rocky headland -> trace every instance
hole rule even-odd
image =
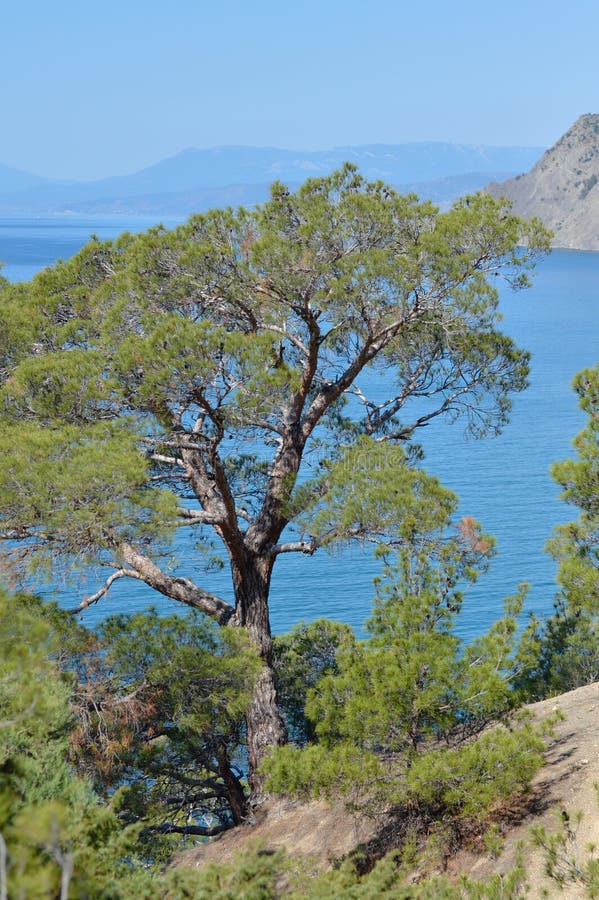
[[[579,118],[554,146],[548,149],[529,172],[499,183],[492,183],[484,189],[497,197],[504,196],[513,202],[515,213],[527,219],[537,216],[554,231],[554,247],[582,250],[599,250],[599,114],[585,114]]]

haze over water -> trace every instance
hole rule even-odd
[[[599,254],[556,250],[538,266],[533,289],[515,294],[503,288],[501,303],[505,331],[533,354],[529,390],[515,397],[511,421],[499,438],[464,439],[462,421],[450,426],[438,420],[417,435],[426,452],[424,466],[461,497],[460,513],[475,516],[497,539],[497,554],[488,573],[468,592],[458,630],[464,638],[480,632],[501,614],[502,598],[513,592],[520,581],[532,583],[526,611],[550,614],[555,593],[554,562],[541,550],[554,525],[576,517],[577,511],[558,500],[559,488],[548,475],[551,462],[572,455],[571,440],[585,423],[571,388],[572,377],[583,367],[595,364],[599,356]],[[370,610],[373,577],[378,570],[369,550],[355,549],[311,557],[284,555],[276,563],[271,596],[273,630],[280,634],[299,620],[326,616],[350,623],[359,631]],[[6,263],[4,273],[10,280],[26,280],[59,257],[68,259],[94,232],[101,238],[114,237],[123,230],[140,231],[153,223],[147,219],[72,217],[47,219],[0,218],[0,259]],[[107,599],[89,610],[82,621],[90,625],[109,613],[139,610],[152,603],[163,611],[181,609],[138,584],[124,581],[116,584]],[[200,583],[230,600],[227,571],[203,575]],[[92,583],[75,589],[58,587],[56,595],[61,602],[72,607],[84,591],[91,592]],[[184,562],[189,550],[183,540],[177,545],[182,574],[195,574]]]

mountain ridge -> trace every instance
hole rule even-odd
[[[10,193],[14,190],[16,191],[44,185],[50,180],[27,171],[0,163],[0,194]]]
[[[0,214],[47,213],[112,211],[174,213],[189,212],[189,193],[211,191],[211,205],[225,205],[233,187],[239,193],[258,198],[247,202],[258,202],[267,196],[266,186],[276,179],[294,185],[301,184],[307,177],[326,175],[346,161],[354,162],[367,178],[384,180],[403,189],[446,179],[463,179],[467,176],[477,190],[494,177],[523,171],[535,161],[542,148],[504,147],[454,144],[446,142],[418,142],[409,144],[371,144],[334,148],[330,150],[303,151],[237,146],[216,147],[200,150],[191,148],[129,175],[114,176],[90,182],[57,182],[31,175],[29,184],[17,179],[10,191],[0,179]],[[441,201],[452,200],[459,187],[447,184]]]
[[[0,213],[7,215],[38,214],[125,215],[165,215],[170,216],[189,215],[212,208],[243,205],[250,206],[267,201],[272,182],[258,184],[234,184],[213,188],[195,187],[180,191],[117,197],[106,195],[91,199],[84,196],[70,196],[70,202],[61,209],[57,209],[56,197],[60,200],[61,194],[51,189],[45,189],[44,193],[29,190],[0,196]],[[480,190],[487,184],[490,173],[465,173],[460,175],[448,176],[428,181],[393,185],[401,194],[413,193],[441,205],[447,204],[459,196]],[[287,182],[288,187],[293,190],[300,186],[300,181]],[[509,177],[509,173],[496,173],[495,177]],[[45,204],[41,201],[41,197],[48,198]]]
[[[553,246],[568,249],[599,251],[599,114],[589,113],[578,118],[568,131],[555,143],[527,173],[499,183],[493,182],[484,189],[496,197],[503,196],[512,202],[515,213],[525,218],[538,217],[554,232]]]

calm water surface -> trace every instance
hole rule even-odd
[[[500,437],[466,441],[459,422],[451,426],[438,422],[423,430],[419,437],[426,451],[425,466],[461,497],[461,512],[476,517],[497,539],[498,552],[490,570],[468,594],[458,631],[466,638],[482,631],[501,613],[502,601],[522,580],[532,584],[526,609],[540,614],[551,611],[555,589],[555,566],[542,549],[554,525],[576,517],[576,511],[559,501],[559,488],[548,475],[551,462],[571,455],[571,440],[585,422],[570,386],[575,372],[599,359],[599,254],[556,250],[538,268],[533,289],[516,295],[504,290],[501,303],[505,331],[533,354],[530,389],[515,398],[511,421]],[[351,623],[358,631],[370,610],[373,577],[379,571],[369,551],[354,549],[331,555],[320,553],[311,558],[286,554],[278,560],[273,579],[271,598],[273,629],[279,634],[299,620],[326,616]],[[101,238],[112,238],[124,230],[139,231],[154,223],[146,218],[82,218],[74,216],[50,219],[0,219],[0,260],[5,262],[4,274],[13,281],[26,280],[44,266],[75,253],[93,232]],[[86,612],[84,621],[90,625],[111,612],[140,610],[152,603],[164,611],[178,608],[140,584],[116,583],[108,599]],[[226,572],[203,575],[202,585],[230,599]],[[190,545],[181,540],[177,546],[181,572],[192,577]],[[58,586],[54,595],[69,606],[92,584],[75,589]]]

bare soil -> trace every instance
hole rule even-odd
[[[544,875],[544,852],[530,846],[530,830],[532,825],[542,825],[550,832],[556,831],[563,815],[574,825],[576,812],[581,811],[583,818],[577,829],[576,843],[582,858],[587,844],[594,843],[599,846],[599,804],[594,784],[599,782],[599,682],[533,705],[528,707],[539,720],[559,709],[566,718],[556,726],[554,736],[549,740],[545,765],[539,772],[533,782],[531,795],[519,810],[515,809],[511,818],[501,823],[505,847],[499,858],[463,851],[454,856],[451,862],[451,871],[466,873],[476,878],[484,878],[493,873],[504,873],[514,865],[519,845],[524,842],[524,859],[531,889],[530,898],[541,898],[543,888],[548,889],[550,895],[569,900],[585,897],[584,891],[577,885],[566,885],[562,891]]]
[[[581,887],[569,884],[562,890],[545,876],[543,850],[533,848],[530,841],[531,826],[538,824],[550,831],[558,830],[560,818],[565,815],[574,823],[576,811],[582,811],[583,819],[577,830],[577,844],[583,856],[586,845],[593,842],[599,845],[599,808],[594,783],[599,781],[599,682],[528,707],[536,718],[543,719],[559,709],[565,717],[555,728],[554,734],[548,741],[545,765],[535,777],[530,794],[508,809],[503,809],[496,817],[503,844],[503,851],[496,857],[485,851],[480,843],[473,849],[460,849],[445,861],[446,871],[451,877],[466,874],[479,880],[495,873],[505,873],[514,866],[519,851],[523,852],[532,900],[546,896],[575,900],[585,896]],[[349,812],[341,803],[335,806],[321,802],[304,804],[283,800],[270,800],[258,810],[254,822],[234,829],[180,857],[176,864],[196,868],[207,862],[227,862],[239,851],[256,841],[269,850],[285,849],[290,855],[303,858],[308,870],[316,871],[328,867],[360,846],[369,848],[377,856],[401,843],[402,831],[401,823],[385,815],[371,818]]]

